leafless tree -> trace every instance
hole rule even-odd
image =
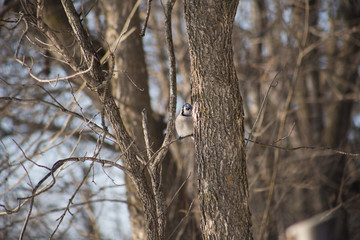
[[[285,229],[294,223],[324,212],[342,211],[345,217],[343,239],[358,239],[360,235],[359,116],[360,12],[358,0],[327,1],[313,0],[275,1],[207,1],[73,0],[3,0],[0,9],[0,141],[0,238],[61,239],[201,239],[285,239]],[[194,139],[177,140],[173,127],[176,112],[186,100],[194,105]]]

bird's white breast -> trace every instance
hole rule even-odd
[[[175,123],[175,127],[178,135],[181,137],[184,137],[193,134],[193,120],[191,116],[185,116],[179,115],[176,119]]]

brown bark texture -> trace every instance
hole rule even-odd
[[[231,39],[234,18],[239,1],[185,1],[185,17],[189,39],[191,66],[192,97],[194,106],[195,151],[198,168],[198,182],[201,219],[201,227],[204,239],[253,239],[250,231],[251,219],[248,203],[248,188],[244,141],[244,125],[243,104],[233,61],[232,43]]]

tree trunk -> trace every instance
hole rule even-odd
[[[198,168],[198,181],[201,218],[201,228],[205,239],[252,239],[250,213],[248,205],[248,188],[244,142],[243,111],[242,100],[233,61],[231,38],[234,18],[239,1],[200,1],[186,0],[185,5],[185,17],[190,47],[192,95],[194,104],[194,117],[195,149]]]
[[[114,70],[115,74],[112,80],[112,92],[119,108],[121,116],[127,129],[134,139],[137,145],[144,149],[145,147],[142,125],[142,118],[141,113],[143,109],[147,109],[150,129],[154,129],[153,119],[151,116],[150,100],[147,81],[148,80],[142,43],[142,41],[139,35],[140,31],[140,26],[138,12],[137,10],[129,23],[129,29],[135,26],[136,30],[125,41],[121,42],[114,55],[115,63]],[[110,45],[115,43],[122,30],[129,15],[137,1],[123,1],[105,0],[101,5],[105,15],[107,24],[106,39]],[[127,200],[131,203],[128,206],[133,239],[145,239],[145,221],[141,203],[134,185],[127,175],[125,176]],[[154,147],[160,146],[159,140]],[[153,136],[155,131],[151,131],[151,136]],[[155,139],[162,140],[157,135]]]
[[[133,26],[136,30],[126,40],[121,43],[115,55],[115,72],[116,74],[112,80],[112,93],[117,102],[125,126],[135,140],[136,144],[145,150],[141,111],[146,108],[148,118],[149,130],[151,138],[151,147],[154,152],[159,149],[162,143],[165,124],[156,120],[150,105],[150,101],[147,70],[145,62],[145,55],[141,37],[139,36],[140,30],[140,20],[138,10],[132,17],[129,26],[130,30]],[[178,192],[176,198],[172,200],[171,204],[167,209],[167,215],[166,234],[174,237],[180,235],[187,239],[191,236],[197,236],[199,231],[199,226],[195,225],[196,221],[190,217],[180,227],[178,226],[185,214],[178,214],[188,209],[192,198],[185,188],[178,189],[187,177],[186,170],[179,167],[173,158],[172,154],[168,153],[163,162],[163,179],[162,187],[168,202]],[[133,0],[127,1],[105,0],[101,5],[105,15],[107,23],[106,40],[111,44],[115,42],[132,10],[137,1]],[[136,188],[130,179],[126,177],[126,187],[129,206],[130,220],[132,228],[132,238],[140,240],[146,238],[145,233],[144,215],[141,202],[137,194]],[[166,88],[164,94],[169,92]],[[178,227],[178,231],[174,230]]]

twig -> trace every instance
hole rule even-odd
[[[114,53],[116,50],[120,45],[120,43],[127,39],[136,29],[135,26],[128,31],[122,35],[121,34],[109,49],[104,55],[101,59],[100,62],[102,64],[106,62],[108,57],[112,55],[114,55]]]
[[[293,151],[305,149],[312,150],[326,150],[334,152],[339,154],[342,155],[353,157],[359,157],[360,155],[360,153],[351,153],[340,150],[335,149],[328,147],[321,147],[305,146],[293,147],[291,148],[283,147],[271,144],[263,143],[256,141],[248,139],[247,140],[249,141],[256,144],[266,147],[270,147],[275,148],[280,150],[289,151]]]
[[[118,37],[111,45],[111,47],[102,58],[100,62],[104,62],[107,58],[111,52],[112,53],[115,54],[117,49],[122,41],[123,41],[131,34],[137,29],[133,28],[132,28],[128,31],[129,26],[132,18],[136,12],[137,9],[141,1],[142,0],[138,0],[135,4],[128,17],[125,22],[123,27]]]
[[[159,148],[152,156],[146,164],[144,164],[144,166],[142,170],[143,170],[147,167],[148,167],[149,164],[153,163],[153,161],[155,161],[157,156],[164,150],[169,147],[169,146],[175,142],[179,141],[181,139],[176,139],[176,138],[172,140],[167,144]],[[183,137],[183,139],[187,137],[191,137],[191,135],[190,135]]]
[[[152,0],[147,0],[147,9],[146,16],[143,27],[140,33],[140,36],[143,37],[145,36],[145,32],[147,27],[148,21],[150,14],[151,8],[151,4]]]
[[[186,214],[180,221],[174,229],[172,233],[171,233],[167,239],[168,240],[170,240],[172,236],[176,231],[178,228],[182,223],[188,216],[191,211],[191,209],[193,205],[195,199],[193,199]]]
[[[102,126],[104,130],[104,132],[99,144],[96,145],[98,148],[94,154],[95,159],[98,155],[99,155],[102,148],[104,144],[106,136],[108,133],[108,129],[105,122],[105,114],[104,109],[103,107],[101,114],[101,120]]]
[[[295,126],[295,122],[294,122],[287,136],[283,137],[280,138],[274,141],[273,144],[274,144],[281,141],[286,140],[284,139],[289,138],[293,131]]]
[[[26,66],[28,68],[28,72],[30,76],[34,79],[39,82],[46,83],[56,82],[61,81],[67,81],[73,78],[75,78],[84,74],[88,73],[92,70],[94,61],[94,58],[93,58],[89,67],[85,70],[77,72],[69,76],[63,77],[58,77],[51,79],[41,79],[36,76],[32,73],[32,67],[28,66],[24,62],[20,62],[20,60],[18,59],[16,60]]]
[[[109,160],[105,160],[92,157],[75,157],[71,158],[68,158],[60,160],[54,163],[49,173],[40,180],[35,187],[31,195],[26,197],[18,198],[18,205],[16,208],[12,209],[7,209],[5,205],[0,204],[0,208],[1,207],[5,210],[5,214],[4,212],[0,212],[0,216],[6,214],[8,215],[11,214],[18,212],[21,207],[22,205],[23,207],[23,202],[21,202],[25,200],[31,199],[47,191],[53,187],[55,185],[56,181],[54,174],[57,170],[67,162],[81,162],[90,161],[99,163],[103,165],[107,165],[118,168],[128,174],[129,174],[129,170],[121,165]],[[37,189],[51,176],[52,178],[52,183],[44,189],[38,192],[37,193]]]
[[[165,32],[167,41],[167,45],[169,58],[169,78],[170,92],[169,115],[166,132],[162,146],[158,151],[159,153],[155,156],[153,163],[150,158],[148,162],[145,166],[145,168],[149,162],[150,166],[149,172],[151,179],[152,192],[154,197],[155,203],[156,224],[155,229],[157,232],[159,239],[164,239],[165,233],[166,215],[166,211],[164,203],[164,198],[161,186],[162,167],[161,163],[165,156],[168,150],[168,146],[171,141],[171,137],[173,136],[175,117],[176,107],[176,99],[177,95],[176,88],[176,63],[173,44],[172,37],[171,14],[175,0],[169,0],[166,5],[165,16]]]
[[[277,82],[276,84],[273,84],[277,77],[284,69],[283,67],[279,72],[277,72],[275,76],[273,78],[268,88],[264,97],[260,108],[254,123],[249,134],[249,135],[248,139],[250,139],[251,139],[253,131],[254,131],[258,121],[259,121],[260,117],[261,113],[262,114],[266,101],[268,98],[269,93],[271,88],[272,88],[277,86]],[[249,140],[246,140],[245,147],[248,144]]]
[[[63,213],[57,220],[60,220],[57,225],[55,229],[52,233],[50,237],[51,240],[54,236],[54,235],[60,226],[66,214],[66,212],[69,212],[71,214],[70,210],[70,206],[72,203],[72,202],[76,195],[79,191],[81,187],[84,183],[92,168],[93,168],[94,162],[95,161],[93,161],[90,166],[88,170],[82,180],[69,200],[67,205]]]
[[[61,42],[55,33],[48,28],[46,24],[39,18],[33,19],[37,16],[34,16],[29,12],[25,9],[26,15],[21,15],[21,19],[22,19],[25,25],[25,29],[21,37],[15,52],[15,57],[18,62],[24,66],[29,67],[25,62],[25,56],[21,59],[19,56],[21,46],[24,38],[27,34],[29,29],[29,25],[28,20],[29,19],[35,22],[37,24],[31,23],[34,25],[53,43],[54,51],[64,58],[63,63],[68,64],[71,68],[77,72],[84,70],[85,69],[78,69],[77,64],[73,60],[72,55]],[[37,15],[41,16],[41,12],[42,8],[41,5],[43,1],[38,1],[37,10]],[[23,4],[23,1],[19,1],[24,5],[22,6],[26,8],[26,4]]]
[[[278,134],[278,139],[280,139],[283,133],[285,126],[285,122],[287,118],[287,112],[295,92],[295,88],[298,81],[300,68],[305,55],[309,52],[305,52],[304,49],[310,49],[305,46],[307,41],[309,28],[308,24],[309,10],[309,3],[310,2],[306,1],[305,20],[305,24],[304,33],[302,37],[301,46],[300,52],[297,57],[296,65],[294,71],[292,81],[293,84],[290,90],[286,100],[284,110],[281,119]],[[278,150],[274,152],[274,159],[272,168],[272,172],[270,181],[268,193],[265,206],[265,210],[262,218],[260,231],[259,235],[259,239],[263,239],[264,233],[268,225],[271,205],[275,189],[275,184],[277,176],[279,156],[279,152]]]
[[[12,101],[25,102],[32,102],[41,103],[49,106],[54,107],[60,110],[65,113],[76,117],[82,120],[85,120],[87,124],[102,132],[105,130],[99,126],[95,123],[81,115],[75,112],[71,111],[67,109],[61,105],[57,105],[53,103],[44,100],[36,99],[24,99],[13,97],[0,97],[0,100]],[[106,135],[110,136],[112,141],[116,142],[116,137],[109,133]]]
[[[130,81],[135,87],[136,88],[140,91],[143,92],[144,90],[144,88],[140,88],[135,82],[129,75],[126,71],[122,71]]]
[[[20,234],[19,240],[22,240],[24,236],[28,223],[30,219],[33,207],[34,200],[34,196],[33,198],[32,196],[29,209],[24,223]],[[31,185],[32,187],[33,185],[31,179],[27,170],[22,163],[21,164],[23,167],[25,171]]]
[[[186,178],[175,193],[172,198],[168,204],[168,207],[166,208],[169,208],[171,204],[180,191],[183,187],[187,181],[190,177],[191,175],[191,171]]]
[[[28,157],[27,156],[23,150],[19,145],[14,139],[12,139],[14,143],[15,143],[22,153],[26,160],[30,161],[32,163],[37,166],[41,168],[44,168],[50,171],[51,169],[43,165],[41,165],[35,162],[31,159]]]

